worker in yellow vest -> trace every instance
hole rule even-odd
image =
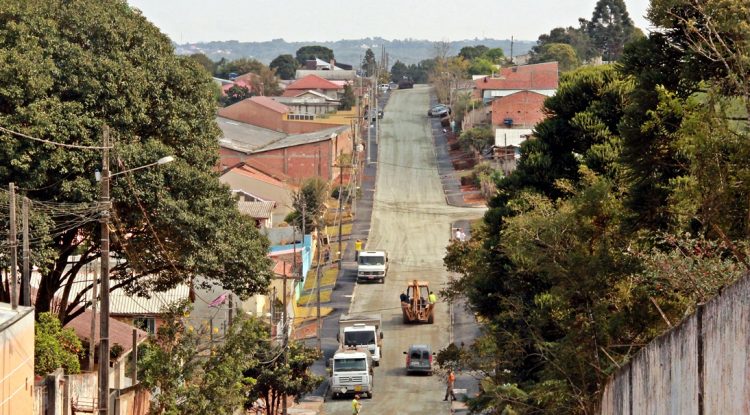
[[[362,241],[359,239],[358,238],[355,242],[355,261],[358,261],[360,251],[362,250]]]

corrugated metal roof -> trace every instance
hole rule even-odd
[[[216,122],[222,131],[222,135],[219,141],[221,146],[249,153],[256,149],[262,148],[270,143],[281,139],[287,136],[287,134],[256,126],[222,117],[216,117]]]
[[[114,291],[110,295],[110,315],[151,315],[161,313],[165,306],[169,305],[175,302],[187,299],[189,295],[189,286],[182,284],[174,288],[165,292],[158,293],[152,292],[150,298],[131,296],[121,290]]]
[[[272,211],[275,206],[275,201],[248,202],[240,200],[238,202],[238,208],[240,212],[249,216],[256,219],[269,219],[272,215]]]
[[[290,135],[282,139],[269,144],[255,151],[256,153],[306,144],[329,140],[333,134],[341,134],[349,128],[348,126],[340,126],[336,127],[326,129],[309,133],[294,135]]]

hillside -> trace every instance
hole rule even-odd
[[[267,64],[280,54],[294,54],[301,46],[316,45],[324,46],[333,50],[337,61],[357,66],[361,61],[364,54],[368,47],[372,49],[378,59],[381,55],[380,48],[384,47],[388,55],[390,65],[399,60],[407,64],[416,63],[424,59],[435,57],[435,41],[409,39],[403,40],[388,40],[380,38],[365,38],[352,40],[341,40],[333,42],[287,42],[282,39],[260,42],[218,41],[175,45],[178,54],[189,54],[201,52],[216,61],[225,58],[229,60],[245,57],[251,57]],[[475,46],[481,44],[491,48],[499,47],[503,49],[506,55],[510,55],[511,40],[483,39],[451,41],[450,54],[456,55],[463,46]],[[514,41],[512,54],[517,55],[525,53],[535,45],[536,41]]]

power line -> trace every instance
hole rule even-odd
[[[38,138],[32,136],[8,129],[4,127],[0,126],[0,130],[9,134],[24,138],[35,141],[62,147],[71,148],[93,150],[102,150],[106,147],[98,146],[86,146],[71,144],[61,143],[49,140]],[[113,148],[111,145],[105,148]]]

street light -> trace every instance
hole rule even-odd
[[[153,163],[111,174],[109,168],[109,127],[104,125],[103,134],[103,149],[102,172],[96,174],[96,180],[101,182],[100,202],[102,207],[101,226],[101,270],[100,327],[98,396],[99,410],[99,415],[109,415],[109,357],[110,353],[109,336],[109,274],[110,270],[109,261],[109,244],[110,188],[110,179],[115,176],[157,165],[165,164],[174,161],[174,156],[163,157]]]

